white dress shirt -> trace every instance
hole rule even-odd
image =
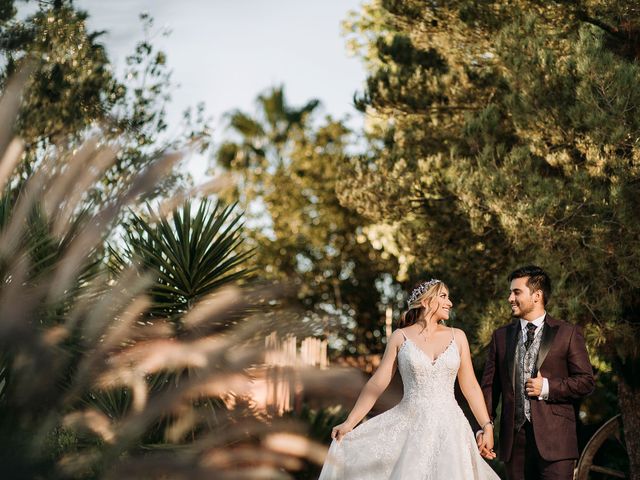
[[[543,325],[546,314],[546,310],[543,315],[531,321],[520,319],[521,332],[522,343],[526,342],[527,334],[527,324],[531,323],[535,325],[536,327],[534,336],[539,335],[542,330],[540,327]],[[547,400],[549,392],[549,386],[547,378],[542,377],[543,382],[541,394],[538,398],[540,400]]]

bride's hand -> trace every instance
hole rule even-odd
[[[335,440],[339,441],[348,433],[354,428],[346,422],[344,422],[334,427],[333,428],[331,434],[331,438]]]
[[[494,451],[494,446],[493,429],[489,428],[477,437],[478,447],[482,456],[487,459],[492,459],[496,458],[496,454]]]

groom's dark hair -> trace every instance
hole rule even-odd
[[[531,265],[516,269],[509,275],[508,280],[510,283],[513,279],[528,277],[526,284],[530,291],[532,293],[538,290],[541,290],[543,294],[543,302],[545,306],[547,305],[551,296],[551,280],[545,271],[541,268],[535,265]]]

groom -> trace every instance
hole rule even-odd
[[[547,274],[538,266],[526,266],[515,271],[509,276],[510,286],[509,301],[515,321],[509,325],[497,329],[493,334],[481,383],[484,396],[491,418],[495,418],[498,401],[502,398],[499,439],[499,457],[505,462],[508,480],[552,479],[569,480],[573,478],[574,462],[578,455],[574,402],[590,394],[595,384],[583,336],[579,327],[550,317],[545,309],[551,294],[551,283]]]

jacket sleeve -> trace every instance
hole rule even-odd
[[[595,383],[592,366],[591,366],[585,344],[585,340],[580,327],[574,326],[570,340],[567,357],[568,376],[563,378],[549,378],[549,395],[547,401],[556,403],[573,401],[591,394],[595,388]]]
[[[496,418],[496,413],[501,393],[501,387],[499,375],[499,364],[497,354],[496,334],[494,331],[489,347],[487,357],[481,382],[481,387],[487,408],[492,421]]]

